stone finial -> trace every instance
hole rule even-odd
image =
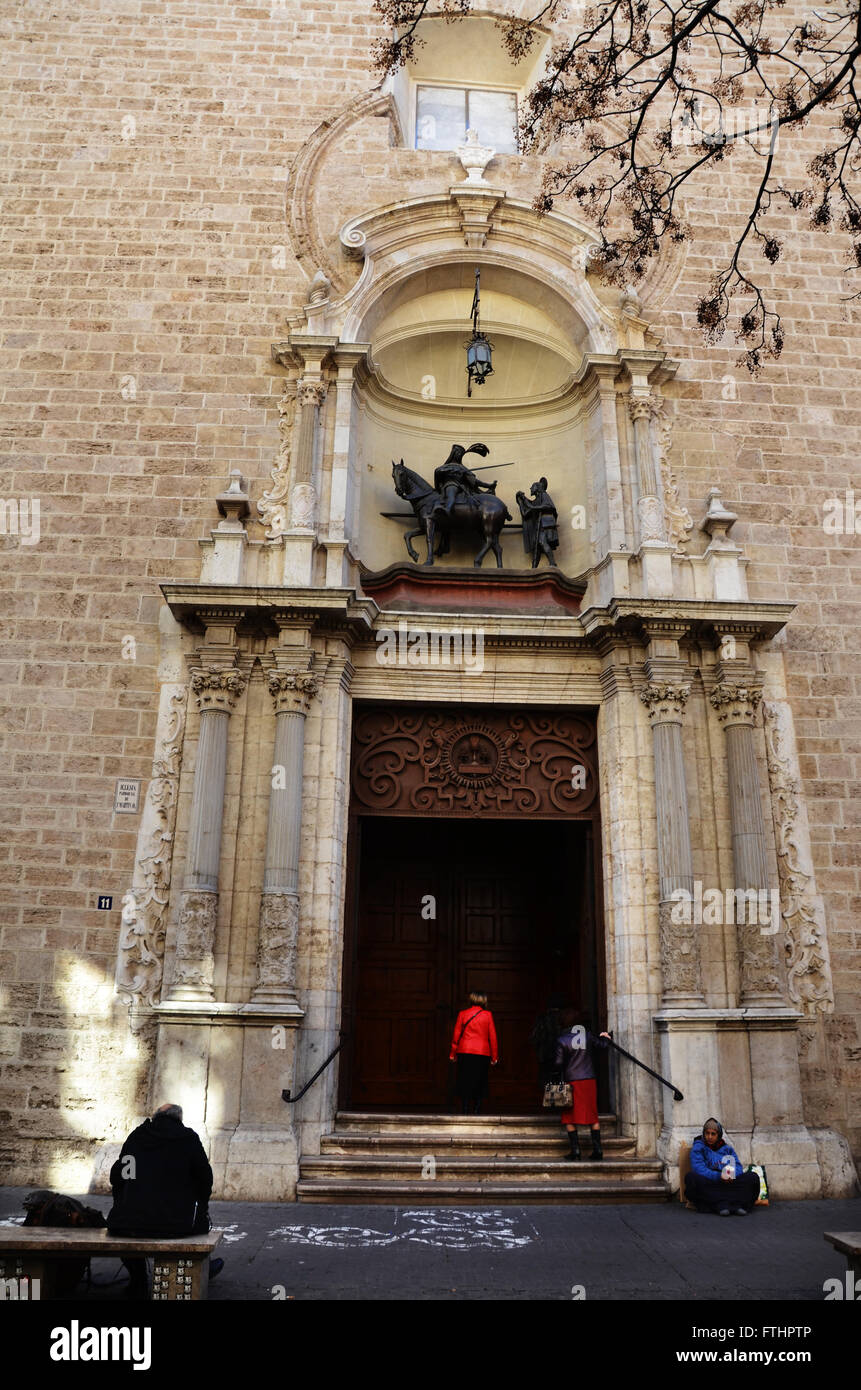
[[[630,285],[624,288],[620,296],[620,310],[623,315],[630,318],[640,318],[642,311],[642,307],[640,299],[634,287]]]
[[[240,470],[234,468],[229,475],[227,490],[216,497],[216,502],[220,515],[226,520],[219,524],[219,530],[231,530],[242,529],[242,522],[250,513],[249,497],[247,491],[247,483]]]
[[[321,305],[329,301],[332,285],[322,268],[318,268],[310,284],[309,299],[309,304],[315,306]]]
[[[711,539],[711,544],[718,548],[729,545],[728,533],[738,518],[736,514],[724,507],[722,502],[720,490],[717,486],[710,488],[708,495],[708,506],[706,514],[700,525],[700,529],[708,533]]]
[[[495,155],[495,149],[480,144],[477,130],[471,128],[467,131],[465,142],[454,149],[467,175],[466,182],[472,184],[484,184],[484,171]]]

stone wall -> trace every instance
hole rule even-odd
[[[86,1187],[96,1146],[116,1142],[146,1110],[152,1040],[147,1030],[134,1037],[112,992],[122,896],[132,881],[138,818],[112,812],[116,777],[150,777],[157,710],[159,579],[198,578],[198,540],[217,519],[213,499],[234,467],[249,479],[253,503],[264,493],[277,454],[279,374],[269,348],[304,302],[320,251],[345,288],[358,270],[341,257],[337,233],[346,218],[407,195],[437,192],[462,175],[454,156],[395,148],[389,116],[369,113],[348,125],[308,172],[314,225],[287,224],[291,166],[317,128],[375,86],[366,57],[376,31],[367,4],[352,0],[274,5],[203,0],[111,6],[62,1],[6,6],[3,123],[11,151],[11,178],[2,212],[12,271],[2,305],[2,498],[40,502],[40,539],[0,536],[4,581],[2,695],[7,741],[3,763],[0,880],[3,886],[0,1162],[8,1180]],[[798,602],[785,638],[786,663],[818,885],[824,898],[835,987],[835,1013],[802,1026],[807,1120],[839,1129],[861,1154],[861,973],[859,969],[861,704],[857,584],[861,537],[823,533],[823,504],[856,485],[861,426],[858,313],[840,303],[848,238],[786,222],[784,257],[762,277],[774,285],[788,340],[782,359],[754,382],[738,365],[734,342],[705,348],[695,322],[697,300],[753,185],[754,165],[734,155],[719,186],[709,180],[686,203],[697,239],[643,286],[644,315],[682,368],[666,390],[675,424],[672,461],[682,504],[697,518],[715,481],[739,519],[733,537],[747,549],[750,597]],[[511,197],[532,198],[538,165],[513,156],[498,161]],[[800,179],[822,128],[814,121],[801,137],[797,161]],[[113,895],[113,911],[96,910],[98,894]]]

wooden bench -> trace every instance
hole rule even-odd
[[[153,1258],[154,1263],[151,1298],[156,1301],[194,1301],[207,1299],[209,1260],[221,1239],[221,1232],[214,1230],[205,1235],[164,1238],[114,1236],[104,1229],[74,1229],[40,1226],[20,1227],[0,1228],[0,1280],[30,1280],[29,1288],[35,1293],[32,1282],[39,1279],[39,1297],[46,1299],[56,1296],[53,1275],[58,1261],[64,1258],[117,1257]]]
[[[861,1282],[861,1232],[824,1232],[824,1239],[840,1252],[846,1255],[849,1268],[858,1282]]]

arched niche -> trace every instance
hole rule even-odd
[[[355,578],[355,560],[374,571],[407,558],[401,521],[381,514],[407,510],[392,488],[391,461],[400,459],[429,481],[454,444],[487,443],[498,472],[498,491],[519,523],[515,494],[545,476],[559,514],[558,564],[568,576],[586,575],[612,553],[630,555],[636,547],[638,499],[642,497],[627,406],[644,400],[660,411],[660,387],[674,373],[632,293],[611,302],[598,295],[588,268],[592,238],[588,225],[556,212],[539,217],[531,205],[482,180],[464,180],[444,192],[400,200],[355,216],[342,225],[339,238],[344,257],[361,264],[360,276],[340,295],[322,270],[315,275],[303,320],[293,323],[289,342],[273,345],[274,360],[319,383],[337,379],[337,403],[321,421],[312,470],[320,505],[315,529],[327,552],[327,583]],[[465,355],[476,266],[481,269],[482,325],[495,347],[495,374],[467,400]],[[505,567],[521,568],[530,564],[518,533],[503,538]],[[658,447],[654,420],[641,441],[644,476],[646,453]],[[444,563],[469,564],[477,546],[453,551]],[[649,496],[650,516],[663,506],[657,497]],[[311,458],[303,453],[310,482]]]
[[[481,476],[498,479],[497,495],[505,499],[515,524],[521,519],[514,495],[545,475],[560,515],[559,565],[571,575],[583,573],[590,563],[589,532],[580,522],[590,514],[582,389],[578,385],[589,343],[589,330],[563,295],[516,265],[484,264],[481,291],[481,324],[494,346],[494,374],[468,398],[465,345],[468,340],[476,258],[463,254],[405,275],[376,297],[361,325],[363,340],[370,343],[369,356],[356,375],[355,441],[362,474],[359,526],[363,563],[373,570],[407,558],[403,537],[406,527],[381,513],[408,510],[392,492],[391,461],[400,459],[430,482],[454,443],[484,442],[491,450],[486,460],[470,455],[470,466],[490,469]],[[517,532],[502,538],[507,568],[529,565]],[[455,546],[447,563],[470,563],[476,544]]]

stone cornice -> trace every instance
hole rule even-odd
[[[359,596],[353,589],[331,588],[296,588],[281,586],[252,586],[186,583],[162,583],[161,590],[174,618],[190,626],[200,625],[200,612],[216,607],[224,613],[242,614],[252,622],[256,619],[275,624],[274,613],[311,621],[316,628],[325,629],[331,624],[357,638],[370,633],[379,610],[373,599]]]
[[[705,637],[711,642],[713,631],[734,632],[737,623],[742,626],[747,636],[754,630],[758,641],[769,641],[785,626],[795,608],[794,604],[751,601],[735,602],[685,599],[614,598],[606,607],[591,607],[580,614],[584,634],[596,646],[611,632],[630,634],[633,641],[648,639],[649,627],[658,622],[688,625],[693,638]]]

